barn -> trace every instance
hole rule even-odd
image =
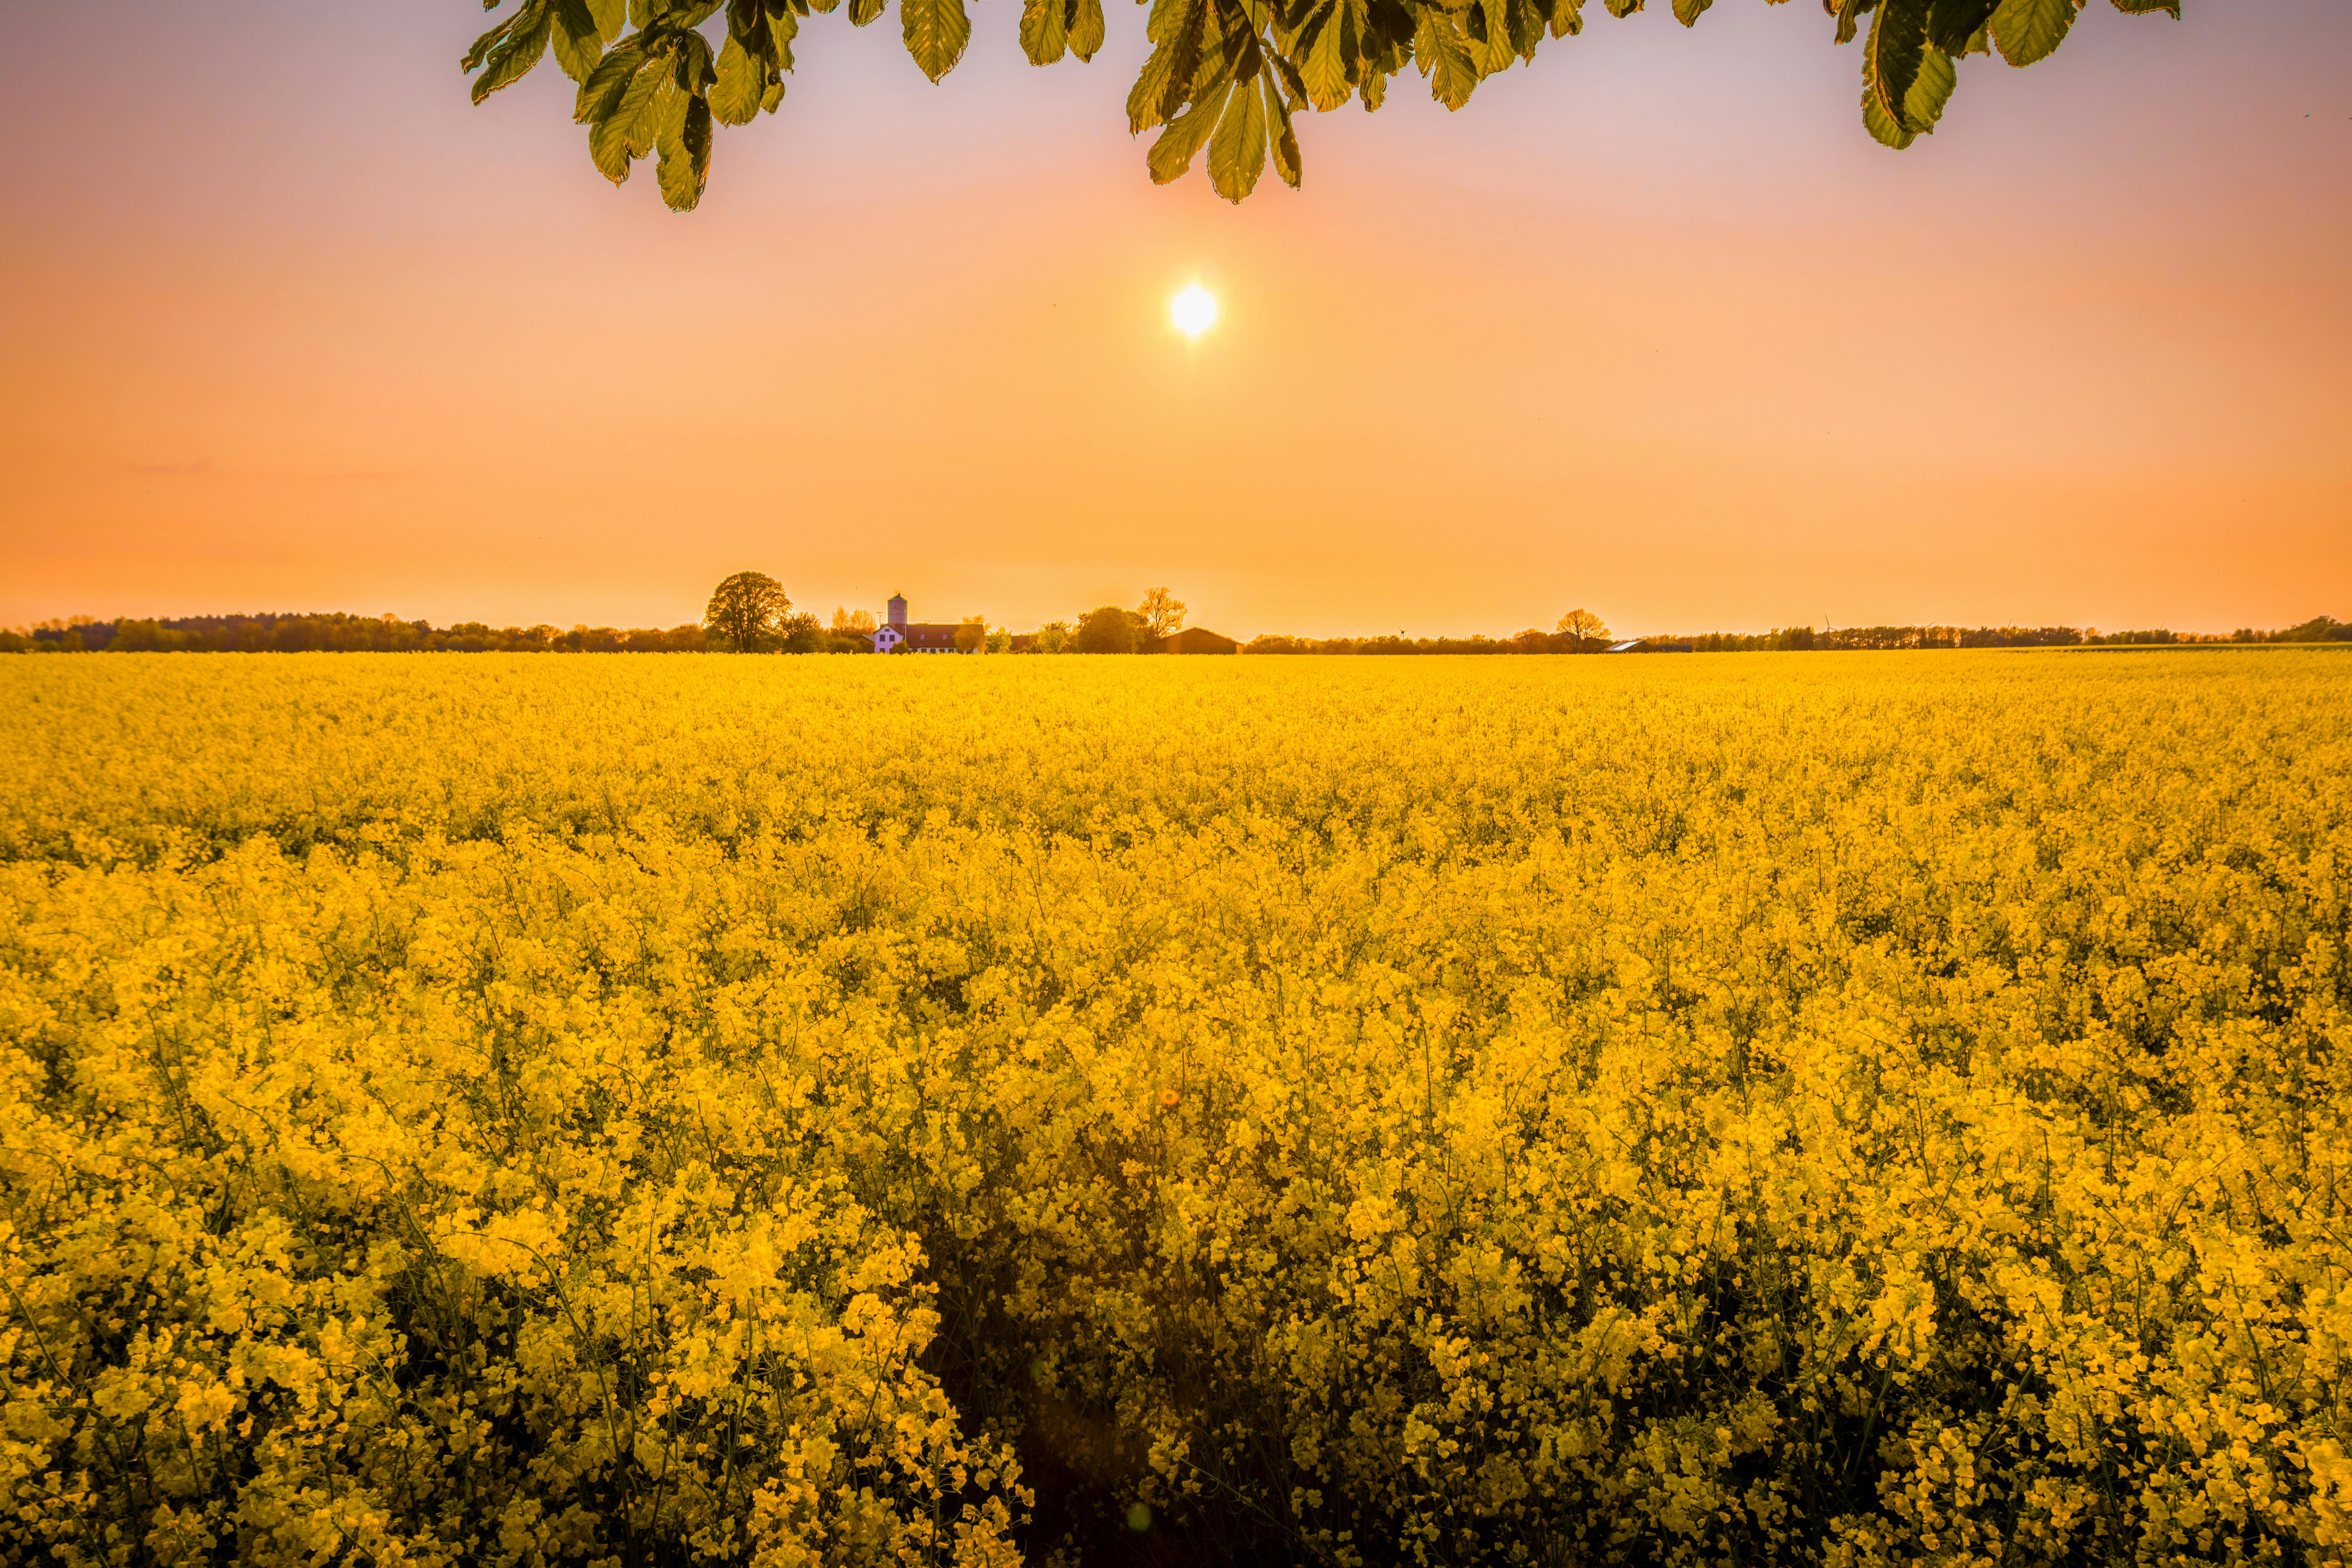
[[[1148,652],[1186,654],[1232,654],[1239,652],[1239,644],[1234,640],[1202,627],[1189,627],[1160,638],[1149,645]]]

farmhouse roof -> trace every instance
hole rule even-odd
[[[1178,654],[1221,654],[1238,652],[1239,645],[1235,640],[1203,627],[1187,627],[1155,640],[1151,646],[1153,651]]]

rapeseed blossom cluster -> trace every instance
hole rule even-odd
[[[1109,1561],[1150,1531],[1202,1556],[1356,1564],[2344,1563],[2352,1542],[2342,1386],[2352,1342],[2352,1143],[2342,1117],[2352,1045],[2352,669],[2326,653],[2257,652],[1540,661],[179,659],[16,661],[0,670],[0,1547],[20,1562],[785,1565]]]

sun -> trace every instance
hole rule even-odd
[[[1171,316],[1174,326],[1194,341],[1218,320],[1218,305],[1215,297],[1199,284],[1194,282],[1178,294],[1171,300]]]

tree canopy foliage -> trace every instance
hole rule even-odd
[[[1169,587],[1162,585],[1149,588],[1134,612],[1139,638],[1146,641],[1158,641],[1183,628],[1189,609],[1184,602],[1175,598]]]
[[[1138,613],[1116,605],[1103,605],[1086,613],[1079,620],[1073,641],[1078,653],[1135,653],[1138,649],[1142,626]]]
[[[745,571],[730,575],[716,587],[705,611],[704,625],[718,647],[737,652],[758,652],[785,628],[785,618],[791,612],[791,602],[777,581],[762,573]]]
[[[1152,51],[1127,100],[1130,133],[1157,131],[1146,161],[1155,184],[1180,179],[1205,148],[1209,175],[1219,195],[1238,203],[1254,191],[1269,163],[1294,187],[1302,178],[1295,115],[1360,102],[1368,111],[1382,106],[1391,80],[1412,67],[1450,110],[1465,106],[1482,79],[1535,58],[1539,43],[1580,33],[1588,6],[1622,18],[1643,8],[1646,0],[1141,0]],[[514,12],[476,41],[463,60],[476,103],[525,75],[549,53],[578,85],[574,120],[588,128],[590,159],[616,185],[651,154],[664,202],[681,212],[696,206],[708,183],[716,125],[740,126],[780,106],[802,23],[844,8],[842,0],[520,0]],[[2087,0],[1822,0],[1835,43],[1861,42],[1861,109],[1869,133],[1895,149],[1935,129],[1956,86],[1958,59],[1996,53],[2011,66],[2033,64],[2059,47]],[[1023,0],[1018,37],[1034,65],[1091,58],[1106,39],[1104,0]],[[966,0],[898,0],[902,36],[915,64],[935,83],[961,60],[972,33]],[[890,0],[847,0],[848,21],[862,27],[883,17]],[[2111,0],[2124,13],[2179,15],[2179,0]],[[1714,0],[1666,0],[1685,26],[1695,25]]]
[[[1587,609],[1580,607],[1565,613],[1556,625],[1555,634],[1571,638],[1580,652],[1589,643],[1604,642],[1610,636],[1609,629],[1601,616]]]

